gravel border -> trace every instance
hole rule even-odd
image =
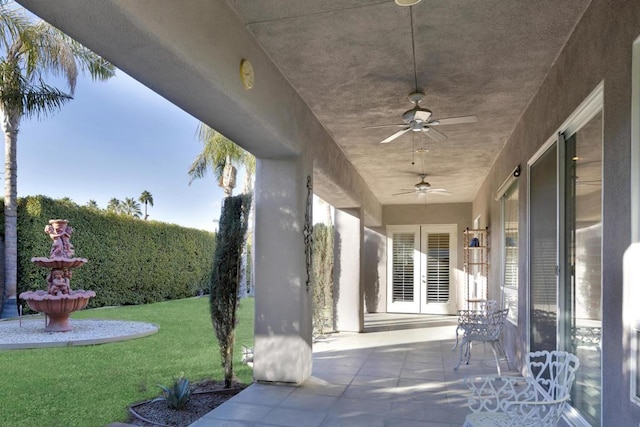
[[[69,319],[74,329],[68,332],[45,332],[45,316],[32,316],[19,320],[0,321],[0,350],[7,349],[23,349],[91,345],[128,340],[147,336],[157,333],[159,329],[158,325],[142,322],[99,319]]]

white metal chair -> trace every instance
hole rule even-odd
[[[562,351],[540,351],[526,354],[527,377],[466,377],[465,383],[473,393],[467,403],[472,413],[467,416],[463,427],[551,427],[557,425],[570,398],[570,391],[575,378],[575,372],[579,365],[578,358],[573,354]]]
[[[502,374],[501,373],[499,358],[498,354],[502,355],[505,354],[501,344],[501,335],[508,313],[509,309],[497,310],[481,315],[469,317],[468,322],[463,329],[464,333],[460,346],[458,364],[454,367],[454,371],[458,369],[464,356],[466,359],[466,364],[469,364],[472,342],[478,342],[489,343],[495,358],[498,375]]]
[[[459,343],[459,333],[462,329],[464,335],[466,330],[470,328],[472,325],[482,321],[490,314],[497,310],[498,306],[496,300],[487,300],[480,303],[480,310],[458,310],[458,324],[456,330],[456,342],[451,351],[455,350]]]

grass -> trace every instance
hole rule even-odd
[[[129,404],[157,396],[161,391],[157,384],[169,385],[182,373],[193,382],[206,378],[223,379],[217,342],[210,319],[208,297],[158,303],[146,305],[86,310],[74,314],[73,318],[95,318],[146,321],[159,325],[159,332],[149,337],[122,342],[90,346],[0,351],[0,364],[3,368],[0,389],[0,426],[103,426],[111,422],[127,420]],[[242,299],[239,310],[234,357],[234,373],[240,382],[249,383],[252,377],[251,369],[240,362],[241,344],[252,347],[254,303],[252,299]]]

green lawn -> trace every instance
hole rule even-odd
[[[92,346],[0,351],[1,380],[0,387],[0,426],[101,426],[116,421],[124,421],[128,415],[127,408],[129,404],[156,396],[161,392],[157,384],[169,385],[181,372],[193,382],[206,378],[223,379],[218,348],[210,318],[208,297],[204,297],[145,305],[87,310],[74,314],[73,318],[98,318],[145,321],[160,325],[159,332],[148,337],[128,341]],[[254,299],[243,299],[240,304],[234,364],[235,374],[242,383],[251,383],[251,369],[240,362],[241,344],[252,347]]]

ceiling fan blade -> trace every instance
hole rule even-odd
[[[389,124],[379,125],[367,126],[361,128],[363,129],[383,128],[385,127],[405,127],[408,125],[405,123],[401,124]]]
[[[473,123],[478,121],[477,116],[461,116],[463,117],[458,117],[439,119],[434,120],[428,123],[429,126],[440,125],[450,125],[454,124]]]
[[[451,196],[453,194],[448,191],[444,189],[431,189],[427,190],[427,193],[447,196]]]
[[[399,193],[392,194],[392,196],[395,196],[402,195],[415,193],[415,190],[410,190],[412,191],[408,191]]]
[[[383,143],[388,143],[394,140],[402,135],[407,132],[411,130],[410,126],[406,128],[401,130],[395,133],[382,141],[380,142]]]
[[[445,141],[447,138],[445,135],[433,128],[427,127],[423,129],[423,134],[424,132],[427,136],[436,141],[439,142]]]

